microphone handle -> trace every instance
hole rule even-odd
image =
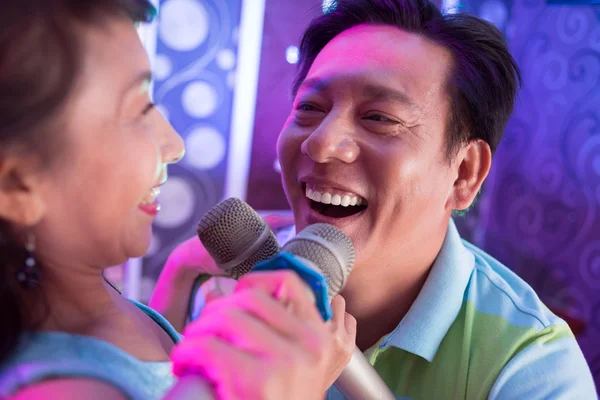
[[[395,400],[395,397],[377,372],[370,364],[359,349],[355,347],[351,360],[334,384],[343,395],[349,400]],[[253,271],[288,270],[294,271],[300,276],[307,292],[326,321],[331,317],[330,300],[327,293],[327,282],[317,266],[310,261],[298,255],[286,252],[285,245],[281,253],[271,259],[257,264],[253,267]]]
[[[380,376],[367,360],[361,351],[355,347],[351,360],[342,372],[334,384],[339,391],[349,400],[395,400],[396,398]]]
[[[164,396],[162,400],[217,400],[217,399],[212,386],[201,377],[194,375],[189,375],[179,378],[178,380],[169,392]]]

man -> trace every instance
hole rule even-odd
[[[596,394],[588,366],[567,324],[552,314],[524,281],[483,251],[461,239],[451,218],[453,211],[469,209],[489,172],[492,157],[511,113],[520,81],[519,71],[500,32],[489,23],[469,15],[441,15],[440,11],[428,0],[340,0],[334,10],[315,19],[302,36],[300,68],[293,87],[295,97],[292,110],[277,144],[285,192],[292,208],[297,232],[318,221],[333,224],[350,236],[356,247],[356,265],[342,294],[349,313],[357,319],[357,344],[399,398],[500,399],[595,398]],[[342,395],[332,388],[327,398],[339,399]]]

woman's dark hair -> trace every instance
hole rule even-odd
[[[154,16],[155,8],[145,0],[10,0],[4,4],[0,13],[0,102],[0,164],[8,152],[23,151],[39,152],[41,159],[47,161],[52,158],[52,144],[58,140],[58,130],[52,126],[71,92],[83,58],[83,45],[76,31],[78,25],[102,25],[110,18],[126,17],[135,22],[146,22]],[[27,309],[21,294],[23,290],[16,280],[17,271],[25,264],[26,251],[22,242],[15,234],[15,227],[0,218],[0,322],[0,364],[6,360],[17,344],[22,333],[27,330],[34,329],[39,321],[34,310]],[[43,305],[43,291],[38,287],[33,289]]]
[[[520,71],[508,48],[502,33],[493,25],[477,17],[464,14],[443,15],[434,3],[428,0],[338,0],[336,5],[331,7],[327,13],[313,20],[305,32],[301,41],[299,69],[292,88],[294,96],[305,78],[319,52],[337,35],[348,29],[361,24],[374,24],[395,26],[402,30],[420,35],[449,50],[453,56],[454,66],[449,76],[448,87],[451,102],[451,115],[448,124],[447,153],[449,158],[461,144],[474,139],[482,139],[495,151],[502,137],[504,129],[513,109],[517,91],[521,84]]]

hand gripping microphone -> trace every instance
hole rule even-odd
[[[249,205],[238,199],[228,199],[218,204],[205,215],[198,226],[198,236],[218,266],[226,271],[229,276],[237,278],[251,270],[265,270],[292,269],[301,277],[314,294],[315,302],[323,318],[327,321],[331,316],[329,300],[343,288],[354,262],[354,251],[351,240],[334,226],[326,224],[318,224],[309,226],[287,244],[281,253],[275,237],[266,223]],[[336,382],[336,386],[349,400],[394,400],[395,398],[381,378],[358,349],[355,349],[352,359]],[[199,377],[189,376],[181,379],[171,393],[177,393],[176,399],[215,399],[210,386]]]

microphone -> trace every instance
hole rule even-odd
[[[331,225],[317,224],[307,228],[285,245],[282,253],[275,237],[266,223],[249,205],[240,199],[230,198],[220,203],[208,212],[198,226],[198,236],[205,247],[220,268],[226,270],[229,276],[236,278],[252,270],[292,269],[299,274],[311,289],[308,293],[314,293],[315,303],[324,319],[328,320],[332,315],[328,300],[341,291],[345,284],[354,263],[354,249],[351,240],[342,232]],[[337,389],[350,400],[396,400],[394,396],[380,376],[370,364],[359,349],[355,348],[350,362],[335,382]]]
[[[281,253],[275,237],[266,223],[249,205],[238,199],[232,198],[219,203],[204,216],[198,226],[198,235],[204,246],[219,267],[223,269],[230,277],[238,278],[251,270],[291,269],[298,273],[314,295],[315,303],[324,319],[328,320],[331,316],[329,300],[341,290],[345,284],[354,262],[354,250],[351,240],[342,232],[333,226],[326,224],[317,224],[309,226],[287,244]],[[359,349],[355,348],[352,359],[335,383],[336,387],[350,400],[395,400],[394,396],[374,369],[368,362]],[[171,393],[178,395],[172,399],[215,399],[212,389],[201,377],[188,376],[181,379]]]
[[[236,279],[249,272],[256,263],[272,258],[280,252],[280,247],[275,236],[268,225],[257,212],[242,200],[235,198],[230,198],[221,202],[208,211],[202,218],[197,227],[197,235],[207,251],[219,268],[225,271],[226,276]]]
[[[324,319],[328,321],[331,317],[330,299],[339,293],[344,287],[354,263],[354,247],[349,237],[335,227],[329,224],[319,223],[307,227],[283,247],[282,252],[271,259],[257,264],[251,271],[258,271],[290,269],[295,271],[314,294],[315,303]],[[380,376],[356,346],[350,361],[333,385],[349,400],[395,400],[396,398]]]
[[[325,321],[331,319],[330,299],[339,293],[343,288],[354,264],[354,247],[349,237],[332,225],[321,223],[311,225],[306,228],[284,246],[280,253],[268,260],[260,262],[253,267],[251,271],[293,270],[300,276]]]

